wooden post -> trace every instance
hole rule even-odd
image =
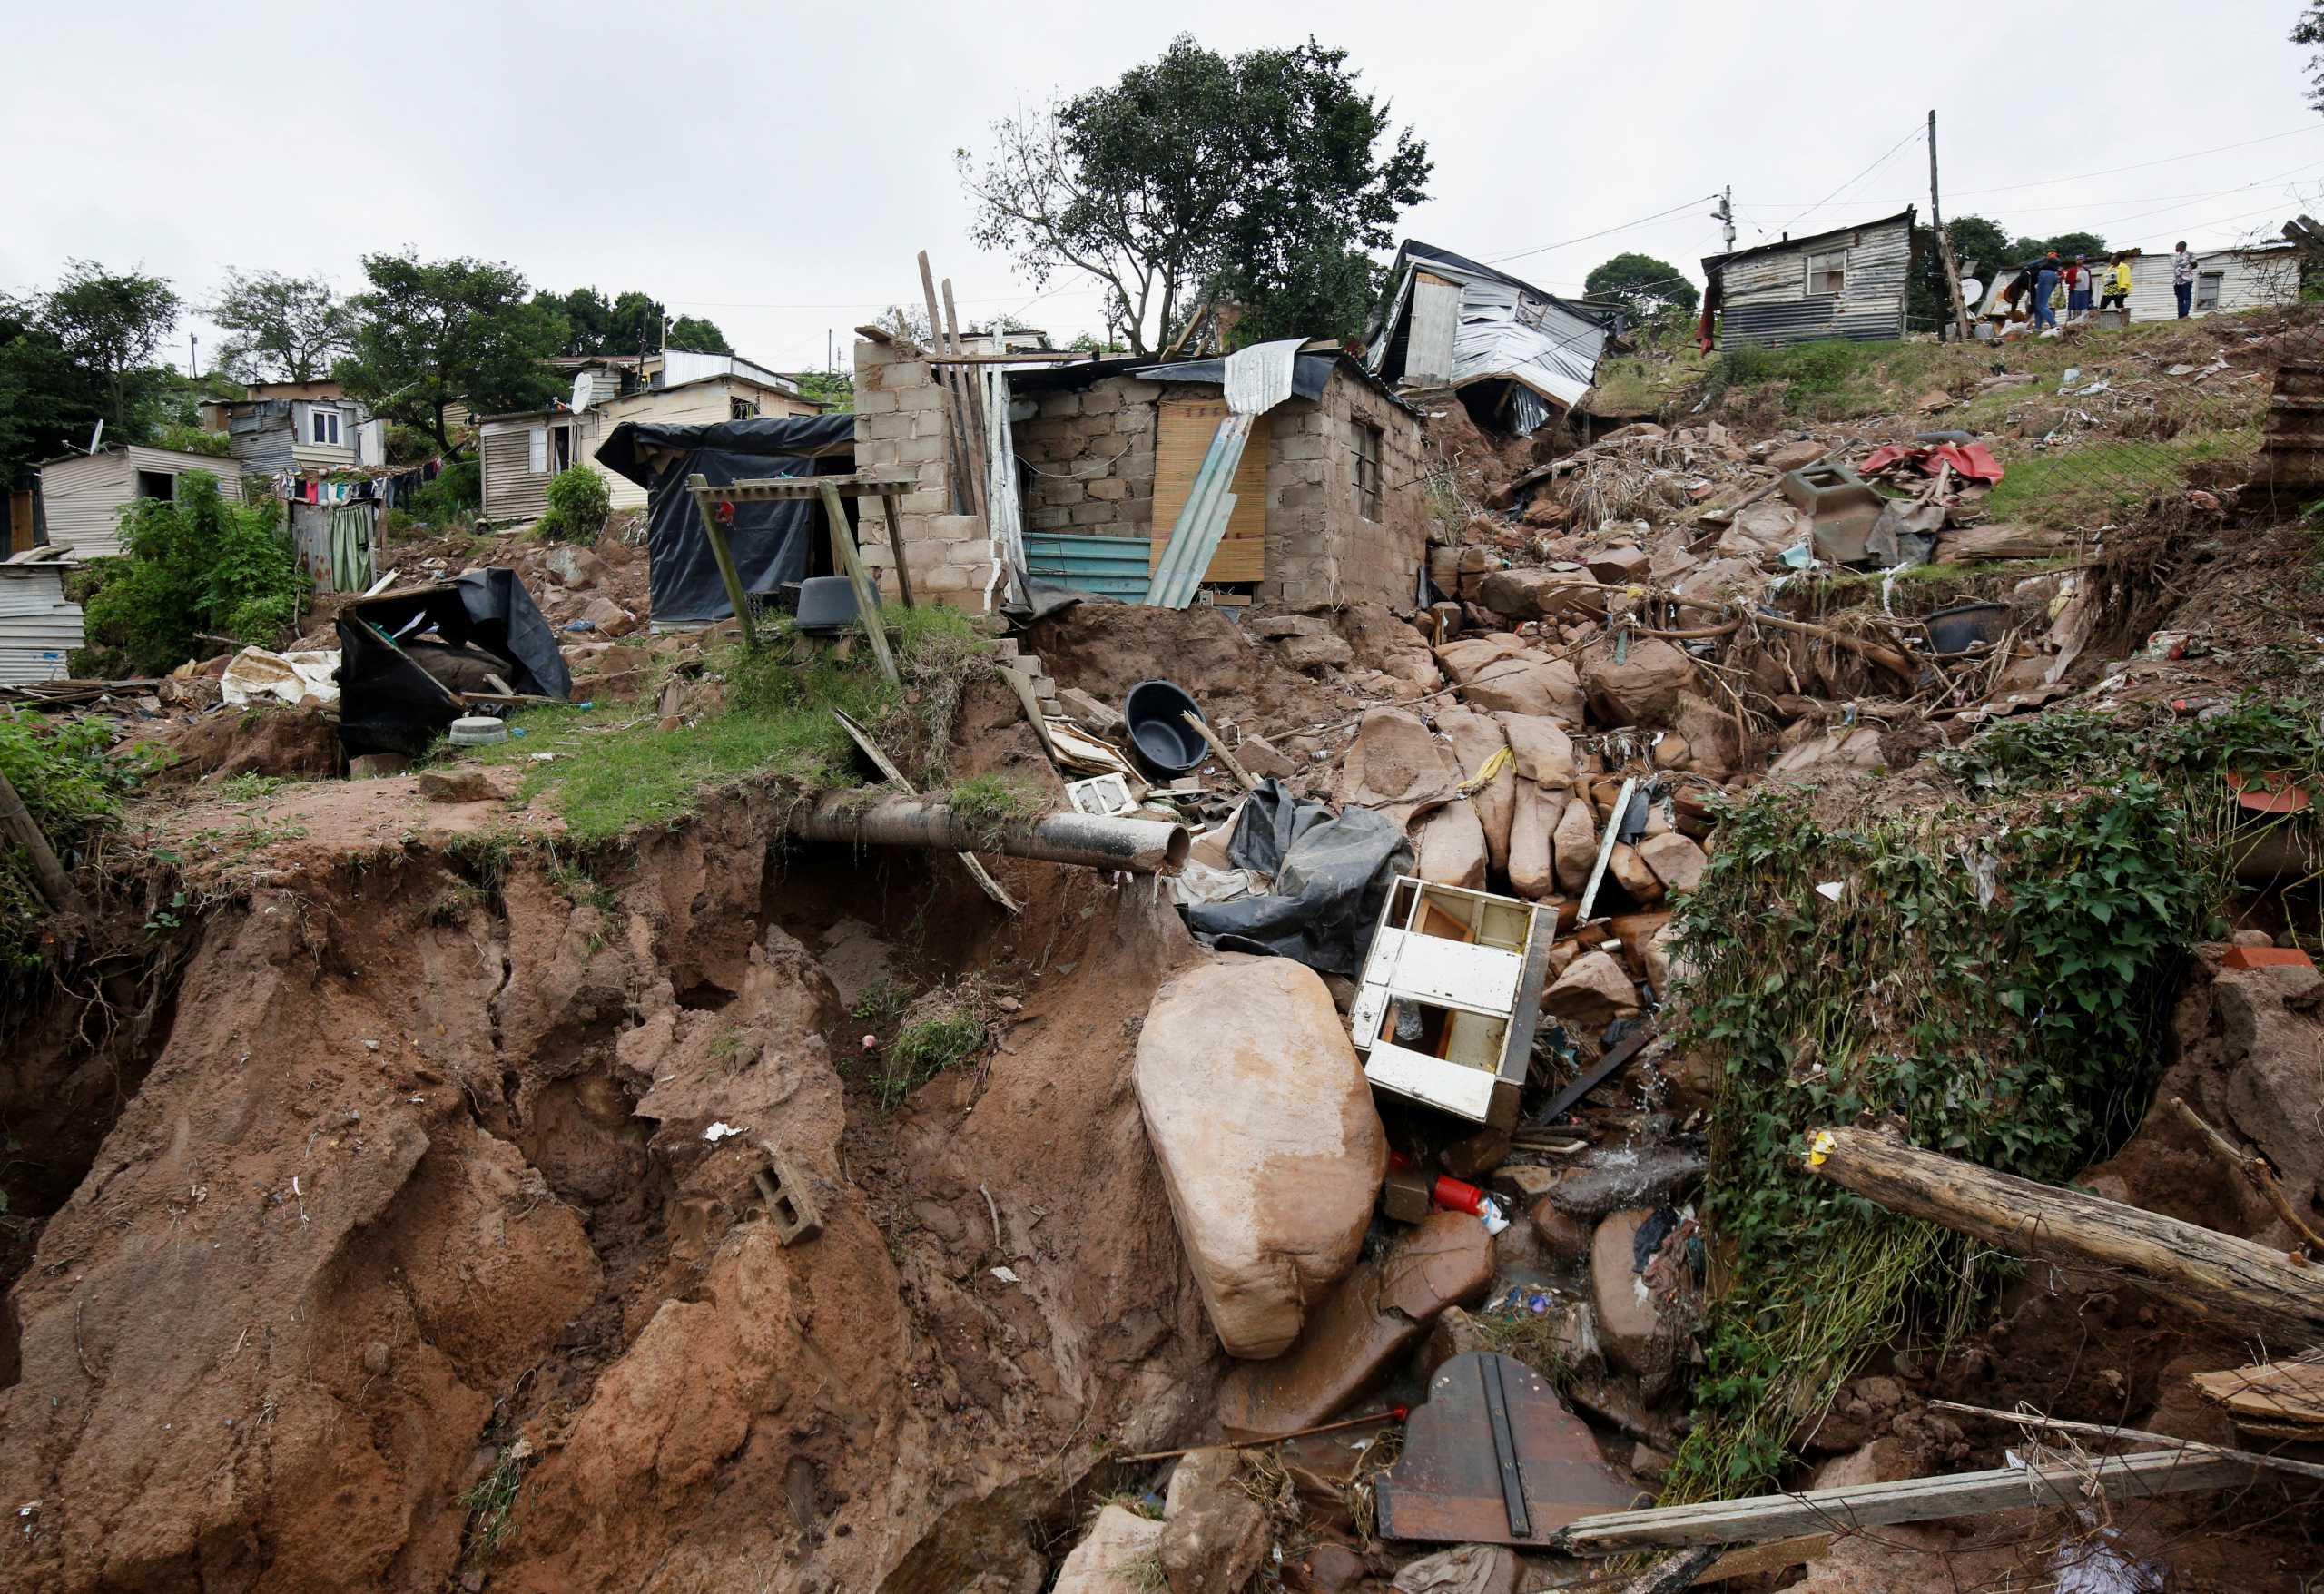
[[[78,918],[86,918],[84,903],[36,822],[5,773],[0,773],[0,832],[25,848],[28,855],[35,886],[54,911]]]
[[[1182,720],[1201,737],[1216,755],[1233,778],[1247,792],[1256,791],[1258,783],[1206,723],[1194,712],[1182,713]]]
[[[1997,1172],[1907,1145],[1893,1136],[1837,1127],[1811,1136],[1806,1159],[1809,1173],[1896,1211],[1963,1232],[2032,1259],[2104,1270],[2221,1323],[2282,1329],[2304,1344],[2324,1341],[2324,1268],[2294,1264],[2282,1252],[2151,1212]]]
[[[689,486],[724,584],[739,623],[746,647],[756,649],[758,640],[749,602],[730,548],[716,518],[711,487],[705,477],[698,473],[689,477]]]
[[[900,496],[891,491],[882,491],[879,496],[888,525],[891,553],[902,605],[907,608],[916,607],[910,577],[901,523],[902,516]]]
[[[984,464],[989,438],[980,373],[955,363],[952,370],[968,395],[967,407],[971,432],[978,445],[977,460]],[[956,313],[951,280],[946,277],[941,285],[947,347],[954,360],[961,359],[964,347]],[[980,499],[989,504],[990,497],[988,473],[980,468],[974,474],[985,485],[980,493]]]
[[[920,251],[919,264],[935,359],[932,371],[947,395],[957,467],[956,491],[965,511],[980,515],[984,513],[981,471],[979,467],[983,441],[972,430],[965,382],[959,366],[940,363],[958,352],[947,341],[927,253]]]
[[[892,684],[901,685],[900,674],[890,646],[880,609],[877,591],[862,565],[848,529],[842,503],[835,486],[827,479],[821,485],[820,497],[827,517],[834,567],[848,577],[858,601],[859,614],[884,676]]]
[[[1965,342],[1970,339],[1969,324],[1959,284],[1959,268],[1944,224],[1939,196],[1935,112],[1932,108],[1927,116],[1927,134],[1930,171],[1931,222],[1939,241],[1940,258],[1946,278],[1949,301],[1958,338]]]

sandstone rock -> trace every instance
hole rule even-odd
[[[1699,882],[1707,863],[1706,856],[1697,844],[1674,830],[1645,839],[1636,848],[1639,855],[1668,890],[1675,894],[1691,890]]]
[[[1349,644],[1335,635],[1326,632],[1320,635],[1292,636],[1281,644],[1282,657],[1291,668],[1311,674],[1328,669],[1344,668],[1353,663],[1354,654]]]
[[[1647,1373],[1652,1365],[1654,1343],[1661,1325],[1659,1308],[1643,1283],[1634,1252],[1640,1229],[1653,1217],[1653,1209],[1640,1207],[1616,1212],[1599,1223],[1591,1245],[1591,1283],[1601,1343],[1610,1361],[1634,1373]]]
[[[2250,1139],[2273,1163],[2293,1201],[2314,1200],[2324,1176],[2324,1142],[2315,1132],[2319,1097],[2324,1099],[2324,1028],[2314,1017],[2288,1009],[2285,999],[2313,989],[2319,978],[2314,969],[2222,969],[2212,985],[2212,1000],[2227,1057],[2238,1060],[2227,1075],[2222,1105],[2236,1131]]]
[[[1557,881],[1560,890],[1577,894],[1585,890],[1595,862],[1599,839],[1590,803],[1578,799],[1567,802],[1551,837]]]
[[[1695,666],[1690,657],[1672,644],[1654,637],[1631,637],[1624,660],[1617,662],[1613,645],[1600,641],[1583,653],[1580,678],[1591,712],[1606,725],[1658,728],[1668,724],[1678,707],[1680,694],[1695,682]]]
[[[1585,566],[1599,582],[1610,585],[1624,585],[1641,580],[1651,564],[1648,555],[1642,548],[1628,545],[1615,545],[1590,554],[1584,560]]]
[[[1546,1196],[1532,1205],[1529,1220],[1543,1247],[1551,1257],[1562,1262],[1578,1262],[1590,1254],[1594,1228],[1586,1218],[1565,1211]]]
[[[1649,750],[1651,761],[1658,770],[1681,771],[1687,768],[1690,759],[1690,751],[1685,738],[1675,732],[1664,732],[1657,737]]]
[[[1473,544],[1456,550],[1457,595],[1464,601],[1479,600],[1483,582],[1501,567],[1502,561],[1485,547]]]
[[[1629,1470],[1642,1481],[1650,1484],[1660,1484],[1667,1477],[1673,1459],[1670,1454],[1643,1441],[1633,1443],[1629,1461]]]
[[[1433,883],[1479,890],[1485,884],[1488,859],[1486,836],[1474,809],[1467,799],[1457,799],[1433,811],[1421,822],[1415,838],[1415,874]]]
[[[1109,1504],[1102,1509],[1086,1538],[1068,1555],[1052,1587],[1052,1594],[1151,1594],[1151,1572],[1165,1524],[1138,1515],[1121,1506]]]
[[[1780,497],[1771,497],[1740,509],[1714,546],[1721,556],[1758,561],[1794,546],[1808,535],[1806,522],[1797,508]]]
[[[1392,1586],[1396,1594],[1516,1594],[1522,1566],[1515,1552],[1504,1547],[1472,1544],[1435,1553],[1407,1564],[1397,1575]]]
[[[1489,609],[1509,621],[1560,620],[1581,615],[1603,615],[1608,599],[1598,578],[1584,568],[1573,567],[1499,571],[1482,579],[1478,600]]]
[[[1803,468],[1817,462],[1828,451],[1827,446],[1813,439],[1803,439],[1782,444],[1772,448],[1764,456],[1764,464],[1776,470],[1785,472]]]
[[[1446,1146],[1439,1154],[1439,1161],[1446,1172],[1457,1178],[1472,1183],[1482,1181],[1505,1160],[1512,1147],[1511,1135],[1499,1130],[1486,1129]]]
[[[1627,843],[1618,842],[1612,850],[1609,861],[1609,877],[1640,904],[1650,904],[1660,900],[1664,894],[1664,885],[1643,860],[1636,847]]]
[[[588,620],[598,634],[609,637],[617,637],[627,635],[635,626],[636,621],[630,612],[610,599],[601,595],[593,597],[584,605],[578,617]]]
[[[1240,1594],[1265,1560],[1272,1537],[1267,1514],[1236,1481],[1240,1462],[1236,1451],[1222,1448],[1197,1451],[1180,1460],[1170,1479],[1163,1529],[1157,1546],[1164,1576],[1172,1594]]]
[[[1576,772],[1575,751],[1571,736],[1554,719],[1514,713],[1498,715],[1499,728],[1511,747],[1516,773],[1548,790],[1561,791],[1570,785]]]
[[[1140,1035],[1135,1068],[1135,1088],[1189,1261],[1214,1327],[1229,1353],[1246,1358],[1276,1356],[1295,1340],[1312,1303],[1354,1264],[1385,1165],[1386,1143],[1362,1068],[1325,986],[1313,971],[1289,959],[1228,956],[1180,973],[1157,994]]]
[[[1561,1169],[1536,1164],[1504,1164],[1494,1171],[1492,1183],[1505,1194],[1514,1191],[1521,1205],[1528,1204],[1547,1193],[1561,1176]]]
[[[1559,883],[1555,874],[1551,839],[1563,793],[1546,792],[1531,780],[1517,782],[1515,809],[1504,868],[1515,894],[1536,901],[1554,890]]]
[[[419,794],[432,802],[453,804],[506,800],[510,792],[481,766],[453,766],[424,770],[417,779]]]
[[[1919,1471],[1907,1447],[1892,1435],[1876,1438],[1850,1453],[1821,1464],[1813,1475],[1813,1489],[1838,1488],[1900,1481],[1918,1475]]]
[[[560,545],[551,548],[542,560],[542,568],[561,585],[567,588],[585,588],[597,585],[608,576],[609,570],[604,560],[587,548],[568,545]]]
[[[1282,1433],[1317,1423],[1384,1376],[1446,1306],[1481,1299],[1492,1277],[1491,1239],[1481,1222],[1467,1214],[1438,1211],[1402,1237],[1384,1260],[1357,1267],[1315,1314],[1294,1351],[1272,1362],[1245,1364],[1231,1370],[1220,1387],[1219,1417],[1222,1427],[1238,1436]]]
[[[1721,556],[1679,577],[1673,588],[1680,596],[1703,602],[1741,598],[1755,598],[1768,588],[1768,576],[1756,561]]]
[[[1235,750],[1238,760],[1252,775],[1260,780],[1285,779],[1298,772],[1298,766],[1263,737],[1246,732]]]
[[[1673,733],[1684,739],[1690,769],[1720,782],[1734,776],[1738,752],[1734,720],[1705,698],[1692,692],[1682,692],[1669,721]]]
[[[1571,663],[1535,653],[1513,662],[1462,690],[1464,702],[1476,708],[1552,718],[1570,726],[1580,727],[1585,721],[1585,703],[1578,674]]]
[[[1374,709],[1364,715],[1347,754],[1334,795],[1340,804],[1379,809],[1403,824],[1420,808],[1452,796],[1460,780],[1447,751],[1416,715],[1401,709]]]
[[[1473,779],[1507,743],[1502,724],[1494,716],[1452,708],[1437,714],[1437,728],[1448,741],[1458,762],[1463,782]],[[1488,857],[1494,871],[1505,871],[1516,801],[1515,788],[1518,772],[1505,763],[1499,772],[1469,798],[1483,831]]]
[[[1594,1038],[1615,1018],[1635,1014],[1639,1010],[1637,992],[1626,971],[1611,954],[1599,950],[1577,957],[1544,994],[1541,1011]]]
[[[1667,924],[1646,941],[1641,950],[1647,978],[1659,1000],[1669,1001],[1674,978],[1684,970],[1674,965],[1679,932],[1678,925]]]
[[[1325,1542],[1308,1551],[1304,1560],[1307,1587],[1316,1594],[1349,1594],[1369,1577],[1369,1568],[1362,1557],[1351,1549],[1338,1543]]]
[[[1460,1354],[1492,1349],[1476,1318],[1461,1307],[1450,1307],[1441,1314],[1417,1355],[1415,1366],[1419,1379],[1424,1386],[1446,1363]],[[1511,1232],[1521,1225],[1512,1225]]]
[[[1867,770],[1882,767],[1886,762],[1880,749],[1880,733],[1869,724],[1837,728],[1807,737],[1778,757],[1769,768],[1770,776],[1800,779],[1831,775],[1852,770]]]

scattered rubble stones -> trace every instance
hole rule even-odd
[[[1492,715],[1449,708],[1437,714],[1436,726],[1451,744],[1464,783],[1474,779],[1508,743],[1501,723]],[[1493,778],[1476,790],[1470,799],[1483,831],[1489,860],[1495,871],[1505,871],[1515,812],[1517,775],[1522,772],[1521,760],[1516,769],[1506,762]]]
[[[1433,883],[1481,890],[1487,881],[1488,852],[1486,835],[1473,806],[1465,799],[1457,799],[1435,810],[1421,822],[1417,835],[1415,871],[1420,878]]]
[[[1570,1263],[1581,1261],[1590,1254],[1594,1227],[1587,1219],[1561,1209],[1551,1196],[1546,1196],[1533,1205],[1528,1218],[1546,1253],[1558,1261]]]
[[[1658,637],[1630,637],[1625,656],[1618,660],[1614,645],[1602,639],[1581,654],[1581,681],[1591,711],[1607,725],[1659,728],[1669,725],[1679,706],[1680,697],[1695,680],[1694,661],[1677,646]]]
[[[1590,803],[1578,799],[1567,803],[1552,835],[1557,883],[1560,890],[1577,894],[1585,890],[1594,866],[1599,840]]]
[[[1495,615],[1514,622],[1603,616],[1608,600],[1598,578],[1586,568],[1548,566],[1497,572],[1482,579],[1478,601]]]
[[[1615,1018],[1634,1015],[1639,1009],[1637,992],[1626,971],[1610,953],[1597,950],[1576,958],[1543,995],[1542,1011],[1594,1038]]]
[[[1552,796],[1531,780],[1516,782],[1514,810],[1505,868],[1512,890],[1522,898],[1537,900],[1551,893],[1557,886],[1551,843],[1552,830],[1557,821],[1563,795]]]
[[[1803,468],[1817,462],[1829,450],[1826,444],[1810,439],[1782,444],[1772,448],[1764,457],[1764,463],[1773,469],[1782,472]]]
[[[1643,839],[1636,851],[1664,888],[1676,894],[1690,890],[1699,882],[1708,861],[1701,848],[1683,835],[1674,831]]]
[[[509,794],[487,771],[477,766],[456,766],[424,770],[417,779],[419,793],[433,802],[458,803],[506,800]]]
[[[1345,759],[1334,796],[1340,804],[1380,809],[1403,825],[1424,807],[1451,797],[1460,781],[1447,752],[1418,717],[1407,710],[1382,708],[1364,713]]]
[[[1364,1075],[1326,988],[1315,972],[1292,960],[1227,955],[1178,974],[1157,994],[1140,1031],[1135,1068],[1136,1091],[1191,1264],[1214,1327],[1228,1353],[1247,1359],[1276,1356],[1296,1339],[1311,1304],[1354,1264],[1386,1163],[1386,1142]]]
[[[1066,1559],[1052,1587],[1052,1594],[1151,1594],[1147,1575],[1165,1525],[1110,1503],[1101,1510],[1088,1534]]]
[[[1196,1451],[1179,1461],[1169,1481],[1163,1529],[1157,1546],[1164,1575],[1172,1594],[1238,1594],[1256,1573],[1272,1540],[1266,1511],[1236,1481],[1241,1460],[1232,1449],[1212,1448]]]
[[[1501,730],[1511,748],[1516,774],[1543,788],[1561,791],[1570,785],[1576,773],[1576,755],[1571,737],[1555,720],[1535,715],[1503,713],[1498,717]]]

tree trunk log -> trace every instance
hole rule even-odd
[[[2285,1253],[2132,1206],[2010,1176],[1906,1145],[1892,1136],[1855,1128],[1834,1128],[1810,1137],[1807,1164],[1810,1173],[1900,1213],[1968,1234],[2030,1259],[2104,1271],[2220,1322],[2286,1331],[2302,1346],[2324,1342],[2324,1269],[2299,1264]]]

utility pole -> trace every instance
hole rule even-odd
[[[188,374],[189,378],[198,377],[198,337],[190,330],[189,335],[189,360]]]
[[[1723,250],[1730,253],[1733,250],[1737,235],[1731,202],[1731,185],[1723,189],[1718,208],[1711,215],[1722,222]]]
[[[1939,193],[1936,114],[1933,108],[1928,112],[1927,129],[1930,172],[1931,221],[1936,234],[1955,333],[1962,341],[1968,341],[1970,335],[1968,320],[1960,285],[1960,271],[1942,216]]]

